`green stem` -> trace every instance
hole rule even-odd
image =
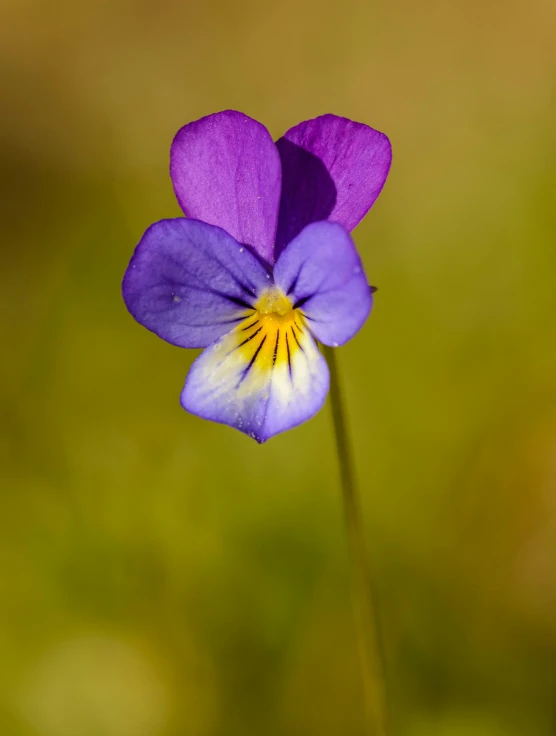
[[[356,488],[353,459],[340,386],[335,350],[324,345],[324,351],[330,370],[330,393],[335,435],[340,471],[343,502],[347,536],[350,550],[353,584],[354,613],[359,653],[362,671],[368,732],[374,736],[388,736],[387,714],[382,650],[371,585],[371,579],[365,543],[360,503]]]

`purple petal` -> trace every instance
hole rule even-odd
[[[257,296],[269,283],[269,274],[257,258],[222,229],[199,221],[181,218],[156,222],[145,232],[134,253],[123,280],[123,295],[127,308],[137,321],[170,343],[183,347],[205,347],[227,332],[253,311]]]
[[[351,231],[362,219],[376,200],[386,180],[391,162],[391,145],[386,135],[363,124],[333,115],[328,114],[301,123],[288,131],[276,144],[280,154],[282,165],[282,193],[275,256],[307,225],[313,222],[327,220],[341,224],[346,230]]]
[[[193,364],[182,392],[181,403],[186,410],[203,418],[232,426],[262,442],[309,419],[322,407],[328,391],[329,379],[328,367],[308,330],[292,317],[292,324],[279,323],[270,318],[265,323],[264,318],[248,320],[207,348]]]
[[[362,327],[370,312],[372,305],[372,292],[364,272],[361,261],[351,237],[341,225],[327,222],[309,224],[284,250],[274,268],[274,278],[277,286],[292,300],[294,307],[300,309],[307,320],[312,333],[318,340],[327,345],[338,346],[349,340]]]
[[[281,186],[281,166],[278,153],[270,135],[263,125],[239,112],[229,110],[208,116],[182,127],[174,138],[171,149],[170,172],[178,202],[186,216],[198,219],[223,228],[239,242],[253,247],[260,256],[271,264],[274,260],[273,252]]]

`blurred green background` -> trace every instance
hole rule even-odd
[[[370,553],[380,605],[388,663],[388,686],[396,736],[548,736],[556,731],[556,7],[552,2],[361,0],[200,1],[136,0],[2,0],[0,11],[0,130],[2,238],[0,321],[2,327],[0,461],[0,730],[1,736],[363,736],[362,697],[350,599],[350,582],[329,406],[311,422],[262,446],[228,428],[203,422],[180,409],[179,394],[194,352],[171,347],[133,322],[120,299],[120,280],[136,242],[150,222],[179,214],[168,175],[169,144],[179,126],[213,111],[234,107],[264,122],[275,137],[301,120],[329,111],[365,122],[390,135],[395,162],[383,193],[355,236],[372,283],[379,286],[374,313],[362,332],[339,353],[353,434]]]

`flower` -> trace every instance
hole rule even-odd
[[[391,148],[387,136],[365,125],[329,114],[298,124],[275,143],[264,126],[244,114],[229,110],[204,117],[181,128],[171,146],[170,173],[177,198],[186,218],[160,220],[147,229],[135,251],[123,279],[123,296],[128,310],[137,321],[168,342],[183,348],[206,348],[192,365],[181,395],[181,406],[195,415],[235,427],[261,442],[312,417],[323,406],[329,386],[329,370],[316,342],[335,347],[348,341],[362,327],[372,307],[372,292],[349,232],[361,221],[381,191],[391,164]]]

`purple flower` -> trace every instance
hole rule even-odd
[[[323,405],[329,386],[328,367],[317,346],[317,340],[332,347],[345,343],[361,328],[372,308],[372,291],[349,233],[370,209],[384,185],[392,159],[389,138],[371,127],[329,114],[298,124],[275,144],[265,127],[238,111],[224,111],[183,126],[172,143],[170,171],[175,193],[186,218],[162,220],[147,229],[136,249],[123,280],[123,296],[128,309],[137,321],[171,344],[186,348],[206,348],[192,366],[181,395],[182,407],[195,415],[235,427],[261,442],[312,417]]]

